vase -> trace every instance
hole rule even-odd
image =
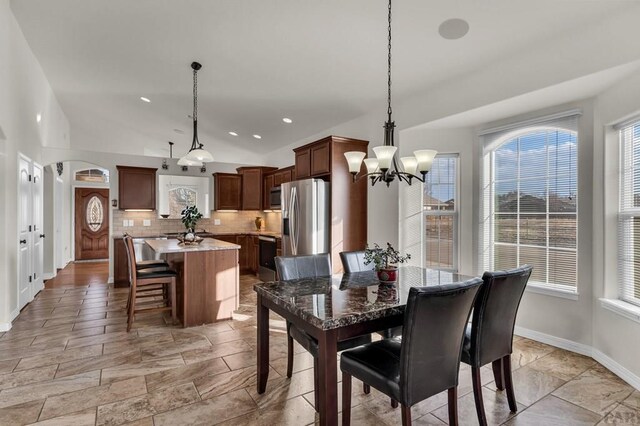
[[[256,226],[256,229],[259,231],[263,228],[264,224],[264,219],[261,217],[256,217],[255,221],[254,222]]]
[[[379,281],[383,283],[393,283],[397,281],[397,267],[391,266],[387,268],[381,268],[376,271]]]

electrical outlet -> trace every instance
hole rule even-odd
[[[214,219],[214,225],[221,225],[221,223],[220,219]]]
[[[151,221],[147,219],[143,220],[143,226],[147,227],[150,226],[151,226]]]
[[[127,227],[129,226],[128,224],[128,220],[123,220],[123,227]]]

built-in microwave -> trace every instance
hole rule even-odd
[[[281,208],[281,188],[280,186],[276,186],[271,188],[269,196],[269,205],[270,209],[275,210],[280,210]]]

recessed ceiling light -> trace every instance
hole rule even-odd
[[[185,133],[184,130],[176,128],[174,128],[173,131],[178,134],[183,134]]]
[[[238,135],[237,133],[233,131],[229,131],[228,133],[233,136],[238,136]]]
[[[290,124],[294,121],[291,119],[286,117],[282,119],[283,122],[289,124]]]
[[[140,100],[145,101],[143,102],[149,103],[151,102],[150,99],[149,99],[145,97],[140,97]]]
[[[40,113],[39,112],[36,116],[36,120],[39,124],[41,121],[42,117]]]
[[[463,37],[467,34],[469,30],[469,26],[468,22],[462,19],[456,18],[452,18],[454,19],[449,19],[441,23],[439,27],[439,33],[442,37],[446,39],[451,40],[459,39]]]
[[[259,136],[261,135],[255,134],[252,136],[257,139],[261,139],[263,137]]]

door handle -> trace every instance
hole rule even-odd
[[[26,244],[27,242],[27,240],[25,239],[23,239],[19,241],[21,245],[22,244]]]
[[[39,237],[41,238],[45,238],[45,234],[40,234]]]

